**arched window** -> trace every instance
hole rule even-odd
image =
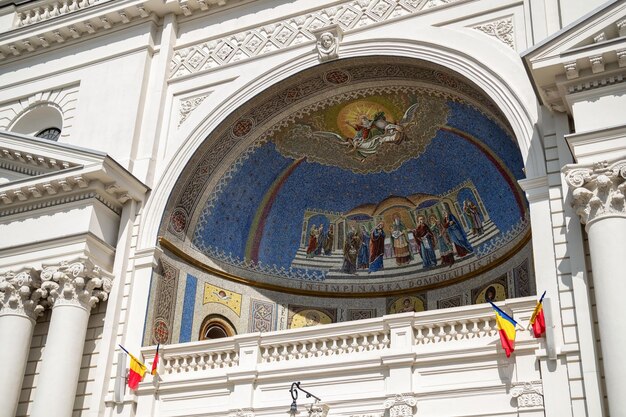
[[[233,325],[229,320],[222,316],[216,315],[208,315],[203,321],[200,331],[199,340],[206,340],[217,339],[237,335]]]
[[[53,141],[57,141],[60,135],[61,131],[61,130],[55,127],[51,127],[44,129],[35,135],[36,137]]]
[[[63,125],[63,116],[61,110],[53,103],[44,102],[46,103],[40,103],[30,107],[21,114],[12,124],[9,129],[12,132],[30,135],[50,140],[56,141],[59,139]]]

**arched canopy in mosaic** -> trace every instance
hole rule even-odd
[[[238,109],[208,137],[184,170],[169,200],[160,231],[162,246],[196,266],[228,279],[260,287],[296,293],[333,296],[352,295],[372,296],[438,287],[472,278],[506,262],[530,240],[526,201],[516,181],[524,177],[520,151],[504,117],[495,105],[471,82],[439,66],[408,58],[373,57],[333,61],[305,71],[267,90]]]

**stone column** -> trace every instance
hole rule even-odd
[[[2,363],[0,367],[0,393],[2,393],[3,404],[0,408],[0,417],[15,417],[30,348],[31,340],[36,318],[43,312],[44,308],[40,302],[42,298],[39,275],[34,269],[29,269],[16,274],[11,272],[0,275],[0,359]]]
[[[75,399],[90,310],[97,302],[106,300],[111,288],[111,278],[87,259],[82,258],[71,262],[64,262],[59,265],[45,267],[41,273],[42,289],[47,291],[47,300],[52,306],[51,322],[42,360],[41,370],[38,380],[31,417],[71,417]]]
[[[626,279],[624,265],[626,254],[626,210],[624,201],[626,192],[626,160],[610,163],[605,161],[591,165],[572,164],[564,167],[566,181],[572,190],[572,204],[587,232],[589,245],[599,327],[610,415],[621,415],[626,409],[626,378],[626,363],[623,352],[626,345],[626,303],[623,298],[626,293]]]

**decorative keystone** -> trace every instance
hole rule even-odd
[[[343,34],[342,30],[339,25],[331,25],[318,30],[310,31],[316,36],[316,49],[318,53],[318,57],[321,62],[337,59],[339,55],[339,43],[341,42]]]

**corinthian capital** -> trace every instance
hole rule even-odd
[[[92,263],[89,259],[82,258],[72,261],[65,261],[58,265],[53,265],[45,266],[41,273],[42,284],[41,287],[45,292],[47,302],[51,305],[72,304],[77,305],[89,310],[99,301],[104,301],[108,298],[112,285],[112,281],[111,276]]]
[[[566,182],[573,188],[572,195],[573,200],[572,204],[580,218],[581,223],[586,224],[599,218],[618,215],[626,217],[626,211],[624,201],[624,197],[626,189],[626,160],[621,160],[610,164],[606,161],[596,163],[590,166],[585,166],[576,164],[568,165],[563,168],[565,175]]]
[[[34,269],[30,268],[17,273],[9,272],[0,275],[0,315],[7,314],[19,314],[24,315],[34,320],[43,312],[44,308],[42,304],[44,292],[41,289],[41,280],[38,272]]]

